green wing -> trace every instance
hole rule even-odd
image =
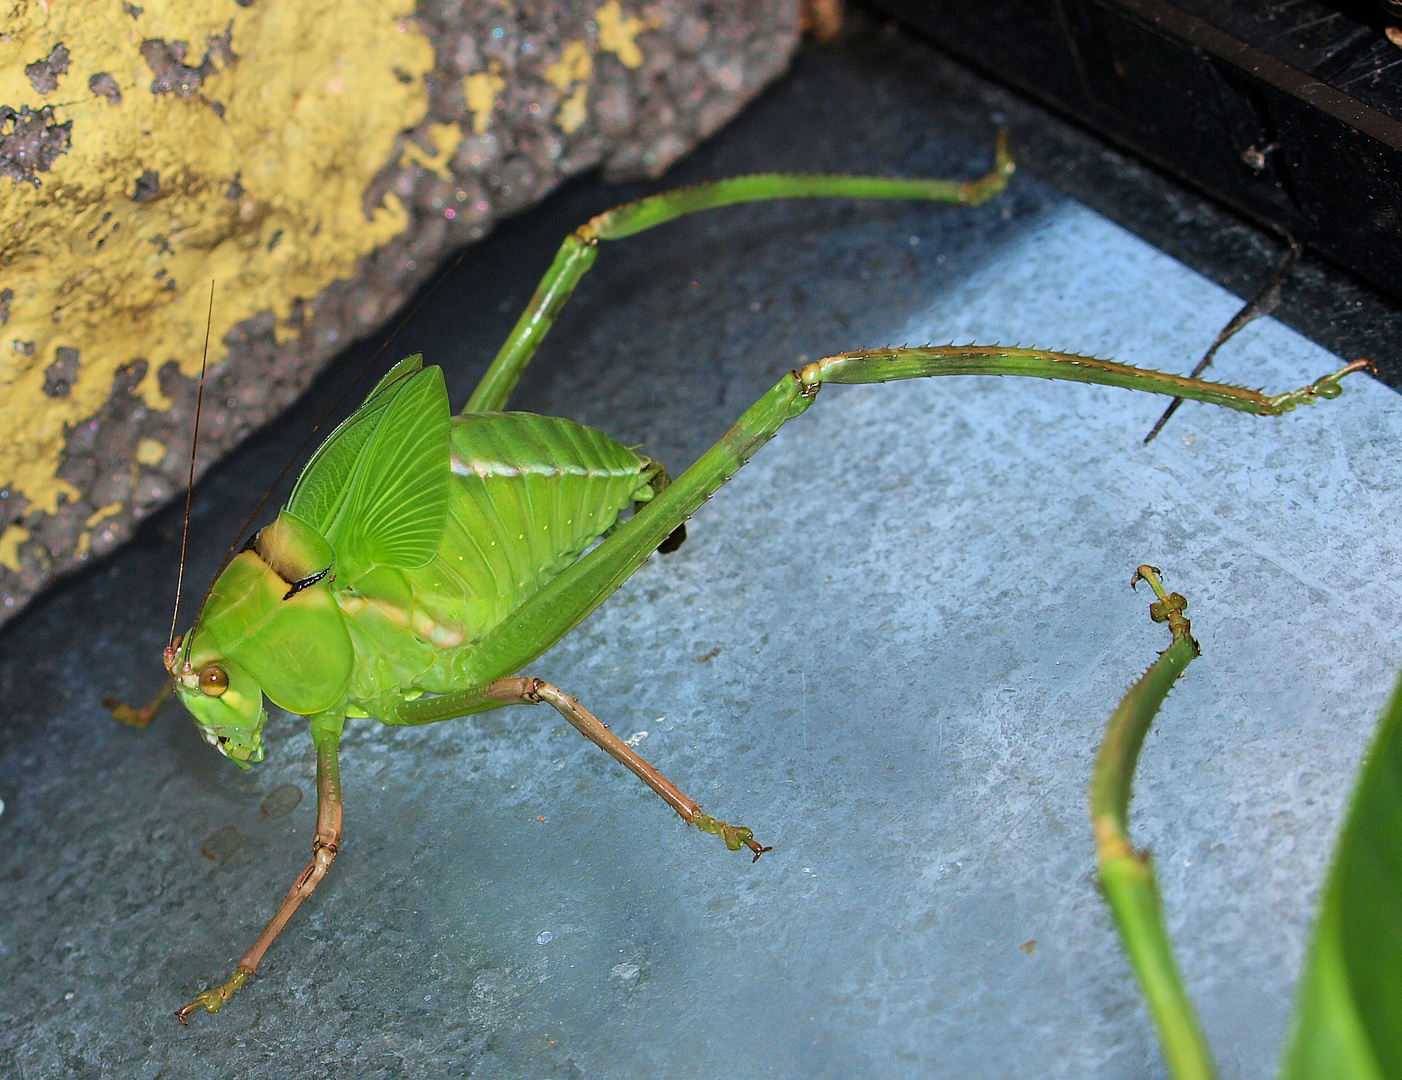
[[[422,354],[416,354],[399,362],[380,381],[357,410],[337,427],[312,456],[293,489],[287,508],[325,536],[344,505],[358,459],[388,408],[405,383],[422,368]]]
[[[421,358],[415,355],[395,367],[375,389],[361,407],[319,449],[294,490],[287,508],[319,529],[335,549],[342,569],[350,576],[374,566],[417,567],[431,559],[441,540],[446,513],[449,476],[449,416],[446,390],[440,368],[421,369]]]
[[[449,474],[449,410],[442,369],[431,367],[411,376],[396,392],[359,457],[346,502],[327,536],[348,570],[359,567],[384,566],[407,568],[421,566],[432,558],[441,540],[446,515]]]

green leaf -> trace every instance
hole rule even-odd
[[[1356,785],[1324,892],[1314,940],[1308,956],[1282,1075],[1287,1080],[1378,1080],[1402,1077],[1402,684],[1399,680]]]

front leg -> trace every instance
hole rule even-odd
[[[103,705],[111,711],[114,719],[137,729],[143,729],[152,723],[160,709],[174,692],[174,676],[168,676],[162,687],[147,705],[140,707],[133,707],[110,696],[104,698]]]
[[[338,751],[344,716],[323,714],[312,718],[312,732],[317,758],[317,785],[318,799],[317,820],[311,860],[295,880],[268,924],[240,961],[232,978],[221,986],[206,990],[174,1014],[184,1026],[189,1015],[201,1006],[211,1013],[217,1013],[229,999],[253,977],[264,954],[302,902],[310,895],[325,876],[335,857],[341,841],[343,820]]]
[[[515,676],[447,694],[401,702],[392,723],[416,725],[457,717],[505,705],[548,703],[582,734],[635,774],[666,802],[684,821],[718,837],[734,852],[745,846],[754,854],[753,862],[772,848],[758,844],[749,828],[732,825],[702,812],[698,803],[683,792],[576,700],[553,685],[538,678]]]

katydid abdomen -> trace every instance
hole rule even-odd
[[[511,674],[476,662],[476,643],[612,527],[628,504],[650,500],[656,465],[602,433],[568,420],[523,414],[494,413],[457,416],[451,421],[448,495],[442,542],[432,558],[421,567],[407,569],[376,567],[333,588],[354,643],[356,659],[349,690],[350,704],[392,723],[398,701],[417,692],[441,694]]]

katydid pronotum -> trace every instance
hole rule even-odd
[[[1003,190],[1014,165],[1001,139],[993,169],[980,180],[965,182],[829,176],[762,175],[715,182],[651,197],[601,214],[566,238],[533,298],[461,413],[450,415],[442,373],[414,356],[396,365],[312,457],[282,511],[222,570],[190,631],[166,648],[167,686],[146,709],[118,708],[117,717],[140,727],[172,692],[179,696],[207,741],[244,768],[262,758],[263,699],[309,719],[317,763],[318,810],[312,857],[227,983],[204,991],[177,1013],[183,1023],[199,1007],[215,1013],[254,975],[268,947],[326,874],[343,836],[338,746],[347,717],[370,717],[394,726],[424,724],[511,705],[548,703],[582,733],[640,777],[687,822],[718,836],[732,850],[766,851],[750,830],[710,816],[569,695],[520,671],[572,630],[653,554],[681,543],[684,521],[790,419],[806,411],[825,383],[870,383],[946,374],[1016,375],[1109,385],[1204,401],[1259,415],[1278,415],[1320,397],[1337,396],[1341,377],[1368,364],[1360,360],[1297,391],[1276,396],[1096,359],[1034,349],[976,346],[877,349],[834,354],[789,373],[745,412],[715,446],[673,481],[659,464],[591,429],[567,420],[500,411],[603,241],[623,238],[693,212],[739,203],[790,197],[915,199],[975,206]]]

